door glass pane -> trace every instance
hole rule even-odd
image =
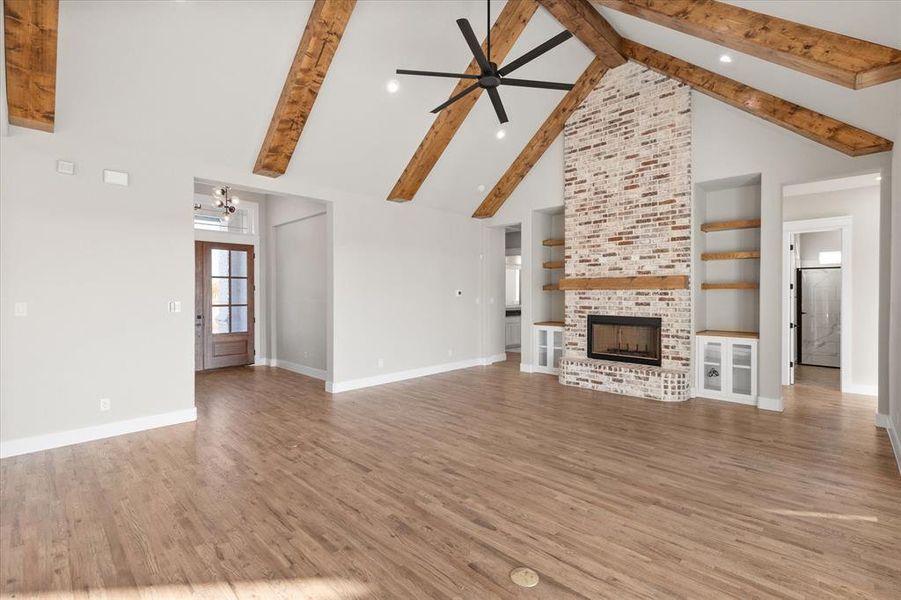
[[[228,307],[212,307],[212,333],[215,334],[229,333],[230,329],[229,324],[229,319],[230,311]]]
[[[233,306],[231,314],[232,318],[231,331],[236,333],[241,332],[247,332],[247,306]]]
[[[747,395],[751,395],[751,369],[737,366],[733,366],[732,387],[732,392],[736,394]]]
[[[539,353],[538,362],[539,366],[545,367],[548,366],[548,351],[546,347],[539,347]]]
[[[231,251],[231,277],[247,277],[247,252],[243,251]]]
[[[247,304],[247,279],[231,279],[231,304]]]
[[[559,369],[559,364],[561,357],[562,353],[562,349],[558,346],[553,349],[553,368]]]
[[[717,391],[721,391],[722,387],[721,369],[720,365],[704,364],[704,380],[703,385],[705,389]]]
[[[553,347],[558,350],[562,348],[562,337],[563,333],[559,330],[555,330],[553,333]]]
[[[538,329],[538,345],[545,348],[548,344],[547,333],[548,333],[546,329]]]
[[[732,348],[733,350],[733,365],[750,368],[751,364],[751,346],[746,344],[734,344]]]
[[[229,304],[229,278],[219,278],[213,277],[211,287],[212,304],[216,305],[225,304]]]
[[[229,276],[229,254],[228,250],[214,249],[212,251],[212,276]]]
[[[719,343],[706,342],[704,345],[704,363],[720,364],[721,360],[721,344]]]

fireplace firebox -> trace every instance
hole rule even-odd
[[[588,315],[587,354],[589,358],[661,366],[661,319],[650,317],[633,317],[602,315]]]

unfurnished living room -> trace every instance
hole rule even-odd
[[[3,0],[0,84],[0,598],[415,600],[703,598],[901,599],[901,155],[892,145],[901,135],[901,0]]]

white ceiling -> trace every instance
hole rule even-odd
[[[104,1],[61,2],[59,45],[56,137],[82,142],[122,144],[184,160],[191,165],[216,165],[220,172],[250,173],[311,7],[311,2],[245,1],[130,2]],[[333,189],[383,201],[433,120],[430,110],[447,98],[455,80],[394,76],[397,67],[455,71],[464,69],[471,56],[453,20],[467,16],[481,39],[485,32],[483,1],[359,0],[283,183],[289,187]],[[891,138],[898,110],[899,82],[855,92],[734,52],[735,62],[725,66],[717,60],[722,51],[713,44],[604,9],[614,26],[627,37]],[[490,189],[564,94],[556,91],[501,88],[510,121],[505,139],[496,140],[497,121],[487,97],[482,97],[419,192],[416,203],[470,214],[486,194],[475,189],[481,184]],[[895,46],[901,46],[901,2],[734,2],[762,11]],[[516,73],[520,77],[574,82],[593,55],[574,38]],[[510,60],[563,29],[541,7],[509,55]],[[401,81],[400,92],[388,95],[384,84],[394,77]],[[492,2],[493,16],[499,12],[504,2]],[[259,177],[256,184],[265,190],[268,179]]]

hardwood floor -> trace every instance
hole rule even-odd
[[[783,415],[710,400],[667,404],[559,386],[554,377],[521,374],[513,362],[329,396],[318,381],[275,368],[239,368],[197,375],[198,422],[0,461],[0,572],[3,598],[306,598],[318,600],[375,599],[827,598],[901,598],[901,480],[885,432],[874,427],[874,399],[797,386],[788,390]],[[542,580],[534,589],[517,588],[508,573],[521,564],[537,570]],[[805,402],[804,394],[820,394],[816,403]]]
[[[795,384],[815,388],[823,388],[837,391],[841,389],[841,382],[840,384],[841,373],[840,369],[805,365],[795,365]]]

